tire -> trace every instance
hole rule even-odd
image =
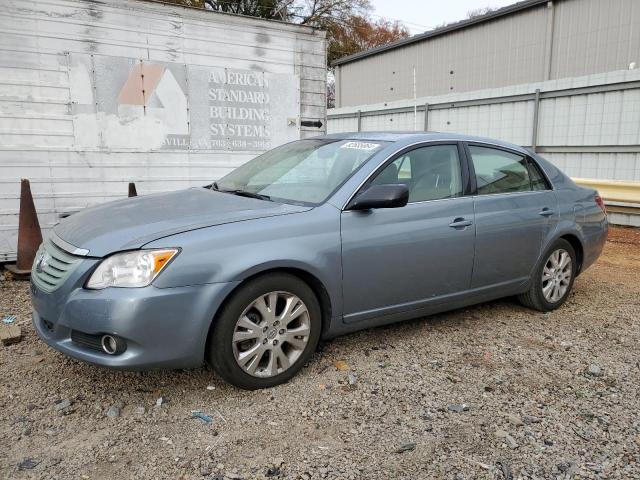
[[[544,312],[555,310],[565,302],[571,291],[575,279],[577,263],[575,252],[570,243],[563,239],[558,239],[548,248],[534,272],[529,291],[518,296],[519,301],[525,306]],[[561,269],[557,274],[557,267],[553,264],[554,260],[552,257],[556,252],[565,252],[570,260],[570,275],[566,271]],[[555,290],[556,295],[544,294],[549,291],[549,285],[551,285],[551,292],[555,292],[553,284],[554,277],[559,290]],[[561,253],[559,258],[564,258]],[[547,274],[544,279],[542,274]]]
[[[307,284],[295,276],[284,273],[274,273],[258,277],[241,286],[225,304],[216,319],[208,344],[208,360],[214,369],[225,381],[239,388],[250,390],[272,387],[287,382],[305,365],[317,348],[321,330],[321,310],[316,296]],[[269,308],[275,303],[276,309]]]

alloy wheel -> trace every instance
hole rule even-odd
[[[311,324],[308,309],[302,300],[294,294],[283,291],[274,291],[258,297],[246,308],[237,320],[232,339],[233,354],[238,365],[247,373],[256,377],[272,377],[282,373],[293,365],[300,357],[307,346],[311,330]]]
[[[552,252],[545,264],[542,273],[542,292],[546,300],[551,303],[555,303],[559,301],[564,297],[570,285],[572,277],[572,262],[571,257],[567,251],[563,249],[559,249]]]

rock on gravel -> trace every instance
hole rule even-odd
[[[109,407],[109,408],[106,413],[106,416],[110,418],[116,418],[120,416],[123,405],[121,402],[116,402],[116,403]]]
[[[448,410],[457,413],[468,411],[470,408],[468,405],[463,403],[464,404],[450,404],[447,406]]]
[[[503,430],[498,430],[495,432],[495,436],[499,439],[503,440],[504,442],[509,448],[514,449],[519,447],[519,446],[515,439],[507,432]]]
[[[588,374],[594,377],[598,377],[602,376],[602,370],[600,366],[596,364],[590,364],[587,370]]]
[[[507,417],[508,422],[518,427],[520,426],[524,426],[524,421],[518,415],[508,414]]]
[[[394,450],[395,453],[402,453],[414,450],[416,448],[416,444],[414,443],[406,443],[401,445]]]
[[[73,402],[69,399],[64,399],[57,401],[54,405],[54,410],[60,412],[64,412],[69,410]]]
[[[17,465],[19,470],[29,470],[33,469],[42,462],[39,460],[31,458],[26,458]]]

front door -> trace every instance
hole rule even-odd
[[[419,308],[442,297],[467,290],[470,285],[473,262],[475,229],[474,224],[473,198],[464,196],[459,147],[455,144],[439,144],[415,148],[394,158],[366,185],[405,183],[409,189],[409,202],[405,207],[362,211],[343,211],[341,220],[342,242],[344,322],[352,322]]]

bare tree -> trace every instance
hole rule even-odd
[[[498,9],[488,6],[484,7],[482,7],[471,10],[467,12],[467,17],[468,19],[472,19],[478,17],[488,14],[497,10]]]
[[[269,19],[285,20],[289,20],[289,8],[293,0],[204,0],[205,8],[216,11],[258,17]]]
[[[330,70],[327,74],[327,98],[326,100],[327,104],[327,108],[331,108],[335,107],[336,93],[335,75]]]
[[[344,22],[355,15],[363,15],[371,11],[372,7],[369,0],[295,0],[291,7],[291,16],[297,19],[297,23],[319,27],[326,27],[338,23]]]

